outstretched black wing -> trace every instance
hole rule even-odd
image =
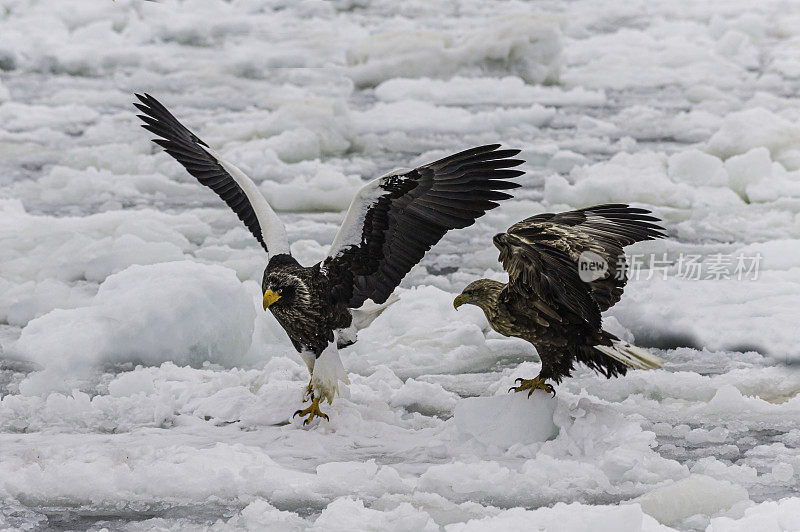
[[[645,209],[631,207],[625,204],[605,204],[561,213],[545,213],[533,216],[511,226],[507,233],[530,245],[545,244],[562,252],[571,260],[575,271],[582,253],[591,252],[603,259],[608,265],[608,269],[602,277],[588,283],[591,295],[602,313],[619,301],[627,280],[623,247],[641,241],[665,237],[664,229],[655,223],[661,221]]]
[[[288,252],[284,228],[253,182],[236,167],[219,158],[205,143],[184,126],[158,101],[148,94],[135,94],[142,103],[133,103],[143,114],[138,116],[144,122],[143,127],[161,137],[152,141],[161,146],[202,184],[212,189],[237,215],[259,242],[265,250],[273,254]]]
[[[367,183],[355,197],[324,264],[334,282],[334,297],[352,308],[359,307],[367,298],[379,303],[385,301],[402,279],[433,245],[437,243],[449,230],[467,227],[486,212],[498,206],[496,202],[513,196],[501,191],[519,187],[517,183],[507,180],[522,175],[522,171],[510,169],[523,162],[513,158],[520,150],[499,150],[499,143],[470,149],[409,171],[392,173]]]

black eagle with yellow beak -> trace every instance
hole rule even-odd
[[[301,266],[291,255],[281,254],[271,258],[263,275],[262,285],[264,310],[269,310],[286,331],[295,348],[300,352],[308,350],[316,354],[321,352],[336,339],[338,347],[343,347],[352,343],[345,338],[335,338],[335,331],[350,328],[353,317],[346,303],[331,298],[332,287],[328,276],[321,274],[321,263],[309,268]]]
[[[141,103],[134,104],[142,113],[143,127],[159,136],[153,141],[161,146],[202,184],[210,188],[223,199],[249,229],[269,256],[262,283],[264,308],[269,309],[283,328],[307,365],[311,374],[306,396],[313,401],[309,407],[296,413],[307,417],[306,424],[316,416],[328,417],[319,410],[320,399],[332,401],[340,382],[348,382],[337,348],[355,341],[354,313],[374,318],[387,303],[398,284],[423,255],[450,230],[470,226],[487,211],[499,206],[497,202],[512,197],[504,191],[520,186],[510,180],[524,173],[513,168],[523,162],[513,158],[520,150],[500,150],[500,144],[479,146],[413,169],[397,170],[366,183],[355,195],[326,258],[313,266],[303,267],[292,257],[284,226],[252,180],[239,169],[225,160],[183,125],[155,98],[146,94],[137,96]],[[358,319],[362,328],[370,320]]]

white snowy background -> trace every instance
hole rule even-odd
[[[510,530],[800,530],[800,351],[797,334],[800,291],[800,7],[789,1],[595,1],[259,0],[152,2],[137,0],[0,0],[0,528],[163,530]],[[299,407],[308,372],[275,320],[259,308],[264,253],[228,208],[155,145],[134,114],[132,92],[151,92],[201,137],[250,174],[286,222],[294,255],[308,265],[323,257],[354,191],[368,178],[480,144],[499,142],[522,150],[525,188],[470,229],[447,236],[404,281],[397,302],[341,354],[352,383],[327,411],[332,419],[304,428],[289,416]],[[606,327],[665,358],[665,368],[607,381],[582,367],[560,385],[555,399],[505,394],[515,377],[536,376],[539,362],[531,345],[493,333],[476,307],[452,310],[452,297],[478,276],[502,277],[490,236],[527,215],[614,201],[648,207],[664,219],[670,239],[638,245],[631,252],[666,257],[673,266],[630,282],[622,301],[604,317]],[[715,257],[762,256],[757,280],[681,278],[676,258],[696,255],[708,269]]]

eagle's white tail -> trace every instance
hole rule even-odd
[[[400,299],[397,295],[393,293],[389,297],[383,304],[376,304],[370,298],[358,309],[351,310],[353,317],[353,325],[357,331],[365,328],[371,324],[385,309]]]
[[[624,341],[618,340],[612,342],[612,346],[595,346],[595,349],[629,367],[640,369],[656,369],[661,367],[663,360],[645,350]]]

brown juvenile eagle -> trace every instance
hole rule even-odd
[[[522,164],[521,160],[511,159],[520,150],[499,150],[499,144],[476,147],[413,169],[397,170],[366,183],[354,197],[326,258],[313,266],[303,267],[292,257],[284,227],[255,184],[240,170],[223,159],[183,125],[151,95],[136,95],[141,102],[133,104],[142,112],[143,127],[159,136],[154,142],[161,146],[201,183],[216,192],[239,217],[267,252],[268,260],[262,283],[264,310],[269,309],[283,328],[307,365],[311,376],[306,395],[312,398],[312,405],[295,413],[306,416],[305,425],[316,416],[328,417],[318,409],[321,398],[332,402],[339,381],[348,382],[336,348],[354,342],[354,330],[377,313],[374,304],[370,311],[357,310],[369,300],[384,304],[405,275],[448,230],[466,227],[510,195],[501,191],[519,187],[510,180],[524,173],[510,168]]]
[[[516,391],[542,389],[556,394],[548,379],[558,383],[572,372],[574,360],[580,362],[608,377],[626,374],[627,368],[653,369],[660,366],[661,359],[618,338],[601,328],[601,313],[620,300],[627,278],[623,247],[641,241],[665,237],[663,229],[650,211],[621,204],[607,204],[561,213],[546,213],[533,216],[511,226],[506,232],[495,235],[493,242],[500,251],[499,259],[509,276],[508,284],[484,278],[470,283],[453,302],[456,309],[463,304],[474,304],[482,309],[493,329],[504,335],[522,338],[535,346],[542,363],[540,374],[533,379],[517,379],[519,386],[511,388]],[[594,274],[580,275],[578,266],[593,263],[598,267]]]

